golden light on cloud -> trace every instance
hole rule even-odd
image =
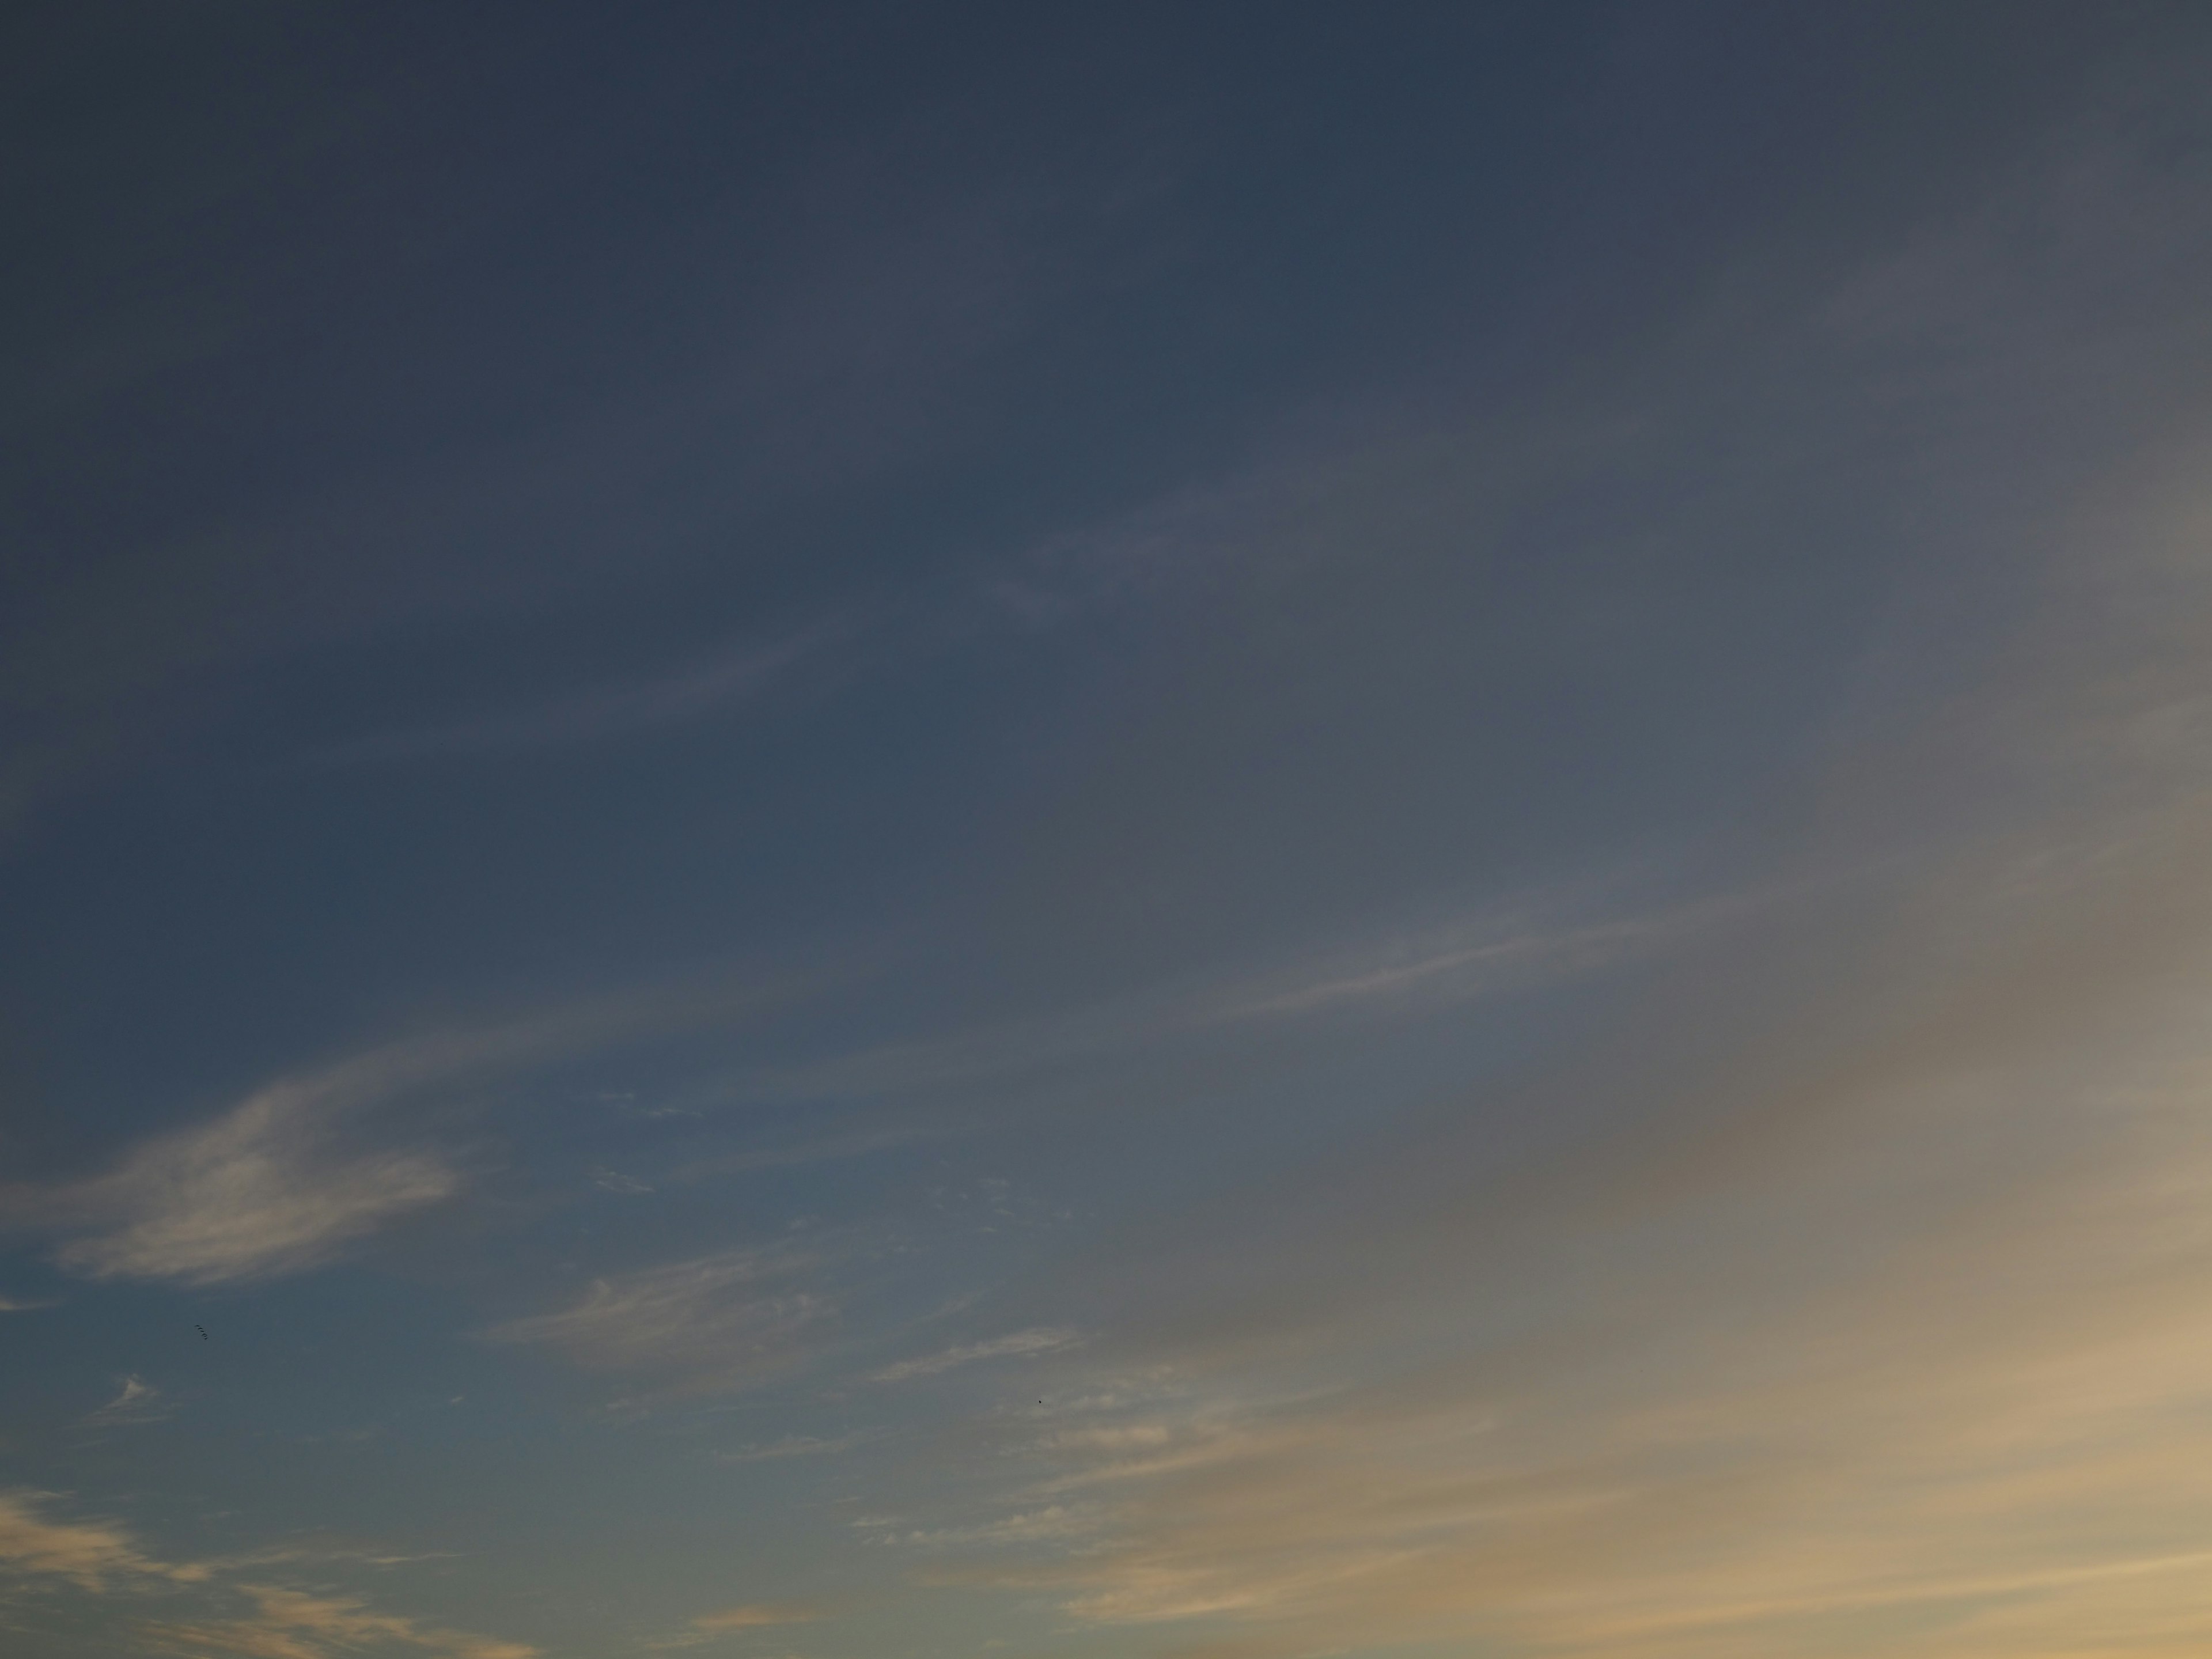
[[[2212,1655],[2212,4],[1542,0],[1379,7],[155,7],[32,3],[0,52],[21,252],[0,274],[0,1650],[47,1659],[2204,1659]]]
[[[720,1634],[816,1621],[827,1616],[826,1610],[813,1604],[799,1602],[763,1602],[739,1605],[695,1618],[690,1622],[694,1629],[709,1634]]]

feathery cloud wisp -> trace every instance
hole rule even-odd
[[[718,1633],[768,1628],[789,1624],[816,1621],[826,1617],[826,1611],[815,1604],[792,1602],[745,1604],[702,1615],[690,1621],[694,1627],[704,1632]]]
[[[811,1602],[761,1602],[738,1605],[695,1617],[681,1632],[643,1644],[649,1650],[664,1651],[696,1647],[724,1638],[801,1623],[811,1623],[830,1617],[829,1609]]]
[[[787,1436],[764,1444],[750,1446],[736,1450],[717,1451],[714,1455],[716,1462],[726,1463],[744,1463],[776,1461],[800,1457],[838,1455],[878,1437],[881,1431],[860,1431],[830,1438],[807,1436]]]
[[[1061,1328],[1035,1328],[993,1340],[951,1347],[932,1355],[899,1362],[874,1373],[872,1382],[888,1383],[933,1375],[977,1362],[1006,1357],[1030,1357],[1070,1348],[1083,1340],[1081,1332]]]
[[[19,1574],[50,1576],[65,1579],[90,1592],[102,1592],[118,1581],[157,1580],[196,1583],[208,1578],[210,1570],[203,1565],[167,1563],[148,1556],[124,1526],[106,1521],[67,1522],[50,1520],[40,1511],[54,1494],[21,1490],[0,1492],[0,1570]]]
[[[700,665],[645,683],[586,691],[535,708],[429,729],[369,738],[339,751],[337,759],[378,760],[545,749],[603,739],[711,715],[745,701],[833,638],[849,631],[845,626],[827,624],[806,629],[774,644],[736,651]]]
[[[540,1650],[532,1645],[424,1624],[411,1618],[374,1612],[358,1599],[258,1584],[242,1586],[243,1592],[255,1605],[255,1613],[245,1618],[196,1622],[149,1622],[145,1633],[178,1650],[216,1656],[250,1655],[258,1659],[336,1659],[336,1656],[399,1644],[450,1659],[536,1659]]]
[[[654,1376],[679,1395],[741,1389],[802,1365],[837,1316],[836,1303],[809,1279],[822,1266],[819,1257],[792,1250],[763,1249],[726,1252],[596,1280],[574,1304],[562,1310],[509,1321],[485,1333],[495,1342],[550,1345],[586,1369]]]
[[[314,1268],[398,1217],[458,1195],[465,1177],[444,1150],[418,1136],[411,1146],[370,1133],[378,1113],[478,1078],[521,1070],[650,1032],[709,1024],[785,991],[790,980],[713,981],[591,1000],[525,1018],[388,1043],[267,1085],[218,1117],[141,1141],[108,1173],[64,1186],[0,1188],[0,1220],[76,1236],[58,1252],[62,1266],[90,1277],[170,1279],[197,1285],[273,1277]]]
[[[117,1425],[155,1421],[171,1414],[174,1408],[164,1397],[161,1390],[134,1374],[125,1378],[122,1387],[116,1397],[82,1419],[87,1425]]]
[[[148,1554],[125,1527],[110,1521],[57,1521],[41,1513],[54,1494],[19,1490],[0,1492],[0,1574],[59,1581],[87,1594],[106,1595],[131,1589],[186,1588],[212,1600],[211,1615],[204,1620],[145,1623],[140,1632],[167,1651],[271,1659],[333,1659],[372,1645],[399,1644],[450,1659],[537,1659],[538,1648],[371,1611],[358,1599],[262,1583],[227,1584],[225,1575],[245,1563],[164,1561]],[[256,1610],[246,1617],[223,1617],[219,1603],[243,1595]],[[257,1565],[294,1557],[294,1552],[270,1552],[248,1559]]]

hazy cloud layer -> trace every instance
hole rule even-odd
[[[915,13],[896,9],[200,9],[148,21],[51,8],[0,65],[30,252],[0,274],[10,484],[0,525],[0,1192],[12,1425],[0,1454],[0,1626],[40,1659],[592,1659],[623,1652],[1105,1654],[1176,1659],[2199,1659],[2212,1638],[2212,21],[2182,5],[1729,8],[1684,4]]]

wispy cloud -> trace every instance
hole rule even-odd
[[[1045,1437],[1011,1419],[1000,1518],[952,1530],[975,1561],[940,1566],[934,1580],[1056,1596],[1071,1618],[1103,1626],[1184,1625],[1227,1651],[1280,1656],[1395,1644],[1662,1659],[1874,1653],[1917,1659],[2044,1659],[2106,1650],[2184,1659],[2212,1644],[2205,1550],[2212,1320],[2212,1053],[2202,1012],[2212,994],[2212,804],[2196,763],[2148,780],[2125,750],[2132,702],[2205,682],[2203,577],[2172,655],[2078,604],[2025,628],[2013,686],[1977,686],[1936,720],[1945,758],[2001,753],[2056,804],[1960,827],[1918,732],[1880,755],[1857,750],[1802,854],[1814,866],[1911,829],[1921,852],[1831,902],[1764,915],[1719,951],[1686,951],[1632,1030],[1559,1064],[1537,1101],[1598,1100],[1614,1133],[1528,1168],[1492,1164],[1468,1102],[1421,1132],[1220,1204],[1226,1218],[1115,1273],[1139,1286],[1098,1346],[1171,1358],[1199,1401],[1105,1406]],[[1062,1547],[1010,1534],[1059,1504],[1085,1522]],[[1221,1279],[1182,1299],[1174,1268],[1202,1255]],[[1252,1284],[1296,1291],[1255,1308]]]
[[[1322,947],[1276,963],[1227,967],[1041,1018],[908,1043],[890,1044],[797,1066],[743,1073],[700,1089],[701,1102],[859,1097],[947,1087],[1042,1071],[1111,1054],[1143,1052],[1168,1043],[1305,1021],[1439,1008],[1636,959],[1687,937],[1723,927],[1758,908],[1758,896],[1731,895],[1697,903],[1593,921],[1574,919],[1592,902],[1588,890],[1540,895],[1394,933]]]
[[[540,1650],[531,1645],[425,1624],[410,1618],[375,1612],[356,1599],[264,1585],[241,1587],[256,1610],[245,1618],[199,1622],[147,1622],[140,1627],[144,1638],[172,1653],[214,1656],[252,1656],[252,1659],[321,1659],[397,1644],[450,1659],[535,1659]]]
[[[112,1232],[69,1243],[58,1254],[62,1266],[95,1278],[174,1279],[196,1285],[294,1273],[319,1265],[397,1215],[449,1198],[460,1189],[461,1176],[432,1149],[349,1152],[334,1144],[330,1120],[297,1094],[277,1092],[252,1100],[210,1127],[161,1139],[133,1153],[116,1174],[76,1194],[86,1207],[121,1212],[128,1219]]]
[[[820,1285],[821,1255],[788,1249],[727,1252],[595,1280],[576,1302],[562,1310],[510,1321],[485,1333],[491,1341],[553,1346],[586,1369],[644,1376],[681,1395],[726,1391],[757,1383],[803,1365],[835,1326],[838,1308]]]
[[[18,1575],[47,1576],[64,1579],[88,1591],[102,1592],[119,1583],[151,1579],[196,1583],[208,1578],[209,1569],[200,1565],[168,1563],[148,1556],[125,1527],[108,1521],[62,1521],[49,1519],[44,1512],[57,1494],[18,1489],[0,1492],[0,1568]]]
[[[783,1601],[741,1604],[695,1617],[681,1632],[643,1644],[648,1650],[660,1651],[684,1649],[763,1630],[818,1621],[831,1616],[829,1609],[817,1603]]]
[[[112,1426],[155,1421],[170,1415],[174,1408],[158,1389],[135,1375],[125,1377],[118,1395],[82,1420],[88,1425]]]
[[[1460,1001],[1547,977],[1602,967],[1725,920],[1746,908],[1745,900],[1735,896],[1703,904],[1589,924],[1523,922],[1492,918],[1425,931],[1414,937],[1334,952],[1218,989],[1196,1000],[1188,1018],[1195,1026],[1213,1027],[1283,1020],[1382,1004]]]
[[[970,1525],[923,1528],[902,1527],[897,1521],[884,1517],[866,1517],[853,1524],[878,1543],[933,1549],[1016,1547],[1060,1543],[1096,1534],[1102,1522],[1097,1508],[1055,1503]]]
[[[27,1312],[47,1309],[60,1305],[59,1300],[27,1300],[0,1295],[0,1314]]]
[[[133,1150],[113,1173],[70,1188],[10,1196],[15,1212],[61,1221],[108,1220],[110,1230],[65,1243],[58,1255],[62,1266],[92,1277],[171,1279],[199,1285],[292,1273],[318,1265],[396,1215],[452,1196],[462,1184],[459,1173],[434,1150],[349,1146],[338,1132],[343,1116],[403,1079],[370,1064],[272,1085],[210,1123],[158,1137]]]
[[[371,1647],[399,1644],[450,1659],[537,1659],[537,1648],[374,1611],[357,1598],[262,1583],[239,1583],[231,1575],[242,1567],[293,1559],[332,1559],[329,1553],[267,1552],[230,1561],[168,1562],[150,1555],[124,1525],[109,1520],[52,1520],[46,1512],[58,1495],[21,1489],[0,1492],[0,1573],[26,1583],[55,1583],[102,1597],[132,1591],[190,1589],[210,1605],[209,1616],[197,1620],[141,1622],[137,1630],[144,1650],[232,1659],[333,1659]],[[252,1606],[246,1616],[228,1616],[240,1597]]]
[[[1103,1626],[1158,1626],[1176,1651],[1267,1656],[1392,1647],[1669,1659],[1881,1654],[1887,1659],[2041,1659],[2108,1652],[2179,1659],[2212,1650],[2205,1520],[2212,1510],[2212,1041],[2211,793],[2204,427],[2200,392],[2184,434],[2053,520],[2036,593],[1965,673],[1948,638],[1909,696],[1867,699],[1834,735],[1781,861],[1809,883],[1840,867],[1879,872],[1828,900],[1751,916],[1722,949],[1683,950],[1633,1020],[1504,1103],[1520,1113],[1581,1107],[1607,1132],[1523,1165],[1496,1153],[1488,1097],[1458,1099],[1418,1130],[1238,1196],[1215,1194],[1188,1236],[1105,1270],[1133,1287],[1093,1351],[1166,1362],[1189,1398],[1136,1401],[1103,1375],[1097,1411],[1045,1434],[1009,1418],[997,1523],[1079,1506],[1087,1526],[1064,1542],[996,1540],[979,1521],[933,1580],[1055,1597],[1072,1619]],[[2068,307],[2106,277],[2108,243],[2132,244],[2131,214],[2201,242],[2206,216],[2166,191],[2116,204],[2095,168],[1911,275],[1912,292],[1882,288],[1875,325],[1941,333],[1923,419],[1956,410],[1938,394],[1978,371],[2008,386],[2055,369],[1971,349],[1975,330],[2085,340]],[[2201,326],[2179,337],[2116,304],[2095,374],[2146,346],[2201,357]],[[1385,963],[1264,994],[1251,1006],[1293,1011],[1401,982]],[[1983,276],[2007,289],[1992,322]]]
[[[699,1616],[690,1622],[694,1627],[707,1633],[716,1634],[819,1620],[827,1616],[826,1610],[815,1604],[794,1602],[744,1604]]]
[[[1502,1650],[1748,1656],[1811,1650],[1820,1632],[1909,1607],[1924,1638],[1881,1650],[1943,1656],[2073,1653],[2072,1638],[2150,1594],[2184,1621],[2142,1650],[2179,1659],[2212,1631],[2212,1604],[2175,1595],[2201,1567],[2203,1400],[2212,1374],[2191,1336],[2212,1309],[2212,1234],[2197,1218],[2212,1178],[2212,1147],[2182,1103],[2203,1086],[2203,1045],[2093,1084],[2135,1122],[2094,1158],[2075,1139],[1996,1183],[1965,1150],[2005,1143],[2017,1161],[2023,1127],[1999,1127],[2018,1079],[2002,1075],[1946,1102],[1917,1089],[1918,1128],[1890,1118],[1841,1171],[1832,1140],[1770,1152],[1660,1211],[1555,1231],[1531,1219],[1492,1242],[1500,1266],[1471,1262],[1462,1291],[1475,1305],[1527,1296],[1533,1328],[1439,1362],[1367,1353],[1344,1384],[1277,1399],[1223,1400],[1220,1352],[1200,1338],[1185,1346],[1212,1381],[1164,1401],[1102,1379],[1093,1407],[1041,1439],[1017,1419],[1004,1520],[936,1532],[922,1540],[981,1553],[1037,1541],[1028,1518],[1071,1516],[1067,1549],[939,1572],[943,1581],[1059,1594],[1072,1616],[1107,1626],[1201,1620],[1298,1650],[1370,1642],[1487,1642]],[[1848,1222],[1882,1213],[1892,1248],[1867,1251]],[[1756,1267],[1734,1240],[1768,1240]]]
[[[716,1462],[738,1464],[842,1454],[880,1436],[880,1431],[866,1431],[828,1438],[805,1436],[790,1436],[763,1444],[750,1446],[736,1450],[718,1451],[714,1455]]]
[[[972,1125],[946,1124],[859,1131],[787,1146],[763,1147],[726,1156],[697,1160],[678,1167],[670,1178],[681,1182],[693,1182],[769,1170],[789,1168],[856,1158],[972,1133]]]
[[[977,590],[981,603],[1021,628],[1039,629],[1058,625],[1099,608],[1204,586],[1263,555],[1273,562],[1312,551],[1318,540],[1312,527],[1316,507],[1358,488],[1368,459],[1356,445],[1317,451],[1309,446],[1278,456],[1223,480],[1189,484],[1113,520],[1050,537],[982,580]]]
[[[66,1186],[0,1188],[0,1218],[14,1225],[78,1234],[58,1251],[62,1266],[90,1277],[167,1279],[203,1285],[298,1273],[320,1265],[398,1217],[457,1196],[465,1182],[451,1153],[424,1135],[405,1139],[377,1115],[489,1076],[514,1073],[614,1042],[733,1017],[788,991],[787,981],[732,979],[581,1001],[530,1018],[386,1044],[266,1085],[215,1119],[154,1137],[132,1148],[111,1172]]]
[[[1073,1347],[1084,1340],[1081,1332],[1060,1328],[1036,1328],[985,1341],[949,1347],[932,1355],[899,1362],[872,1375],[872,1382],[889,1383],[937,1374],[962,1366],[1001,1358],[1031,1357]]]
[[[660,678],[580,693],[526,709],[447,726],[370,738],[337,750],[330,757],[336,761],[371,761],[544,749],[599,741],[724,713],[758,694],[803,659],[851,630],[849,623],[825,623],[769,644],[749,646]]]

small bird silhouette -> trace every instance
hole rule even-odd
[[[204,1326],[196,1324],[195,1328],[202,1336],[204,1340],[210,1340]]]

